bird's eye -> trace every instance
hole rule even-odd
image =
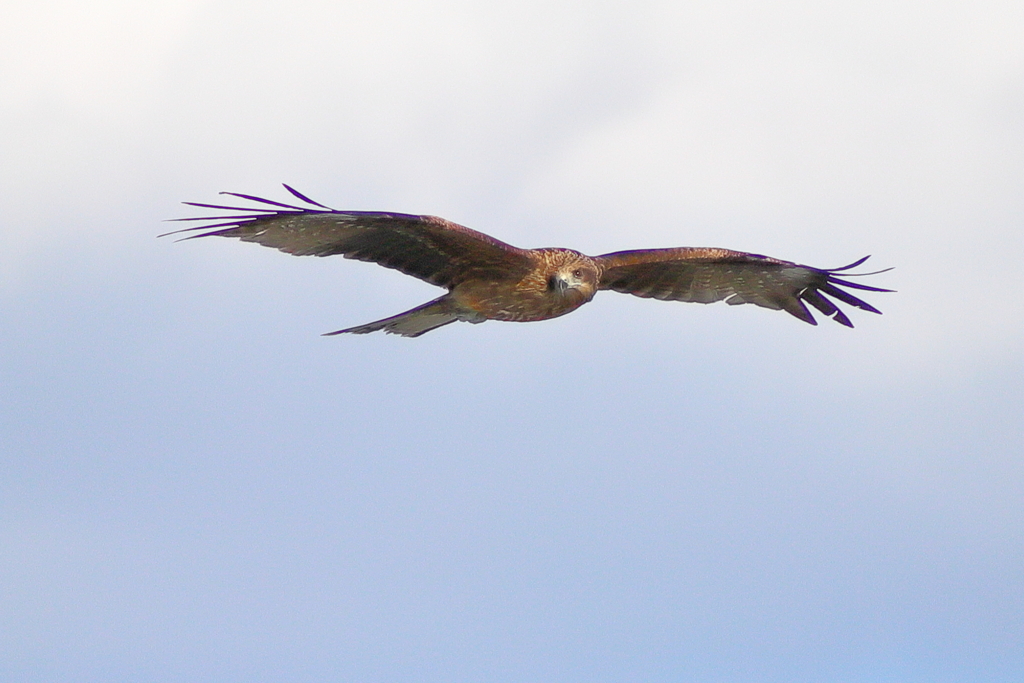
[[[575,278],[582,279],[582,274],[583,274],[581,269],[577,269],[573,271],[573,275]]]

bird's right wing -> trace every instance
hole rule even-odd
[[[218,216],[178,219],[185,221],[203,221],[208,224],[167,234],[202,231],[185,239],[211,236],[234,237],[296,255],[328,256],[333,255],[375,263],[450,289],[462,281],[480,277],[488,279],[520,279],[533,266],[527,251],[512,246],[487,235],[437,217],[385,212],[337,211],[309,199],[286,184],[287,191],[310,206],[295,206],[253,196],[234,193],[221,193],[276,208],[241,207],[185,202],[189,205],[241,213]]]
[[[879,313],[877,309],[841,288],[849,288],[877,292],[892,291],[841,279],[835,275],[858,276],[845,272],[863,263],[867,257],[838,269],[818,269],[761,255],[716,248],[671,248],[618,252],[594,258],[602,269],[599,287],[646,298],[703,303],[709,303],[723,300],[732,305],[749,303],[775,310],[783,309],[808,324],[817,324],[806,303],[845,326],[853,327],[848,317],[827,297],[870,312]]]

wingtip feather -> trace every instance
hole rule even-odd
[[[852,329],[854,326],[852,322],[847,315],[837,308],[834,314],[831,316],[833,320],[840,324]]]
[[[334,209],[311,199],[297,190],[285,183],[282,183],[283,187],[294,196],[301,200],[306,202],[311,205],[319,207],[329,211],[334,211]]]
[[[845,266],[840,267],[831,269],[827,269],[828,272],[839,272],[849,270],[858,266],[862,264],[868,260],[872,255],[867,255]]]
[[[245,194],[232,192],[221,192],[221,194],[232,196],[248,200],[297,211],[305,211],[305,209],[291,205],[263,198]]]

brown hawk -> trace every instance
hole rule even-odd
[[[347,258],[373,262],[448,289],[445,295],[408,311],[378,321],[329,333],[367,333],[380,330],[413,338],[454,321],[477,323],[492,320],[524,322],[544,320],[564,315],[590,301],[599,290],[612,290],[647,298],[703,303],[722,301],[732,305],[750,303],[770,309],[783,310],[807,323],[817,324],[806,303],[842,325],[853,327],[851,321],[829,298],[876,314],[881,312],[840,287],[877,292],[892,291],[837,278],[876,273],[845,273],[864,262],[868,256],[842,268],[818,269],[761,255],[716,248],[674,248],[622,251],[593,257],[565,248],[520,249],[489,236],[438,217],[385,212],[337,211],[314,201],[285,184],[287,191],[309,206],[295,206],[239,193],[221,193],[273,207],[238,207],[186,202],[192,206],[244,213],[218,216],[177,219],[208,224],[167,234],[205,230],[184,239],[212,236],[234,237],[297,255],[329,256],[339,254]]]

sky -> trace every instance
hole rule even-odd
[[[47,0],[0,5],[0,580],[0,679],[7,681],[391,681],[998,682],[1024,679],[1024,321],[1024,10],[1020,2],[559,2],[290,2]],[[764,308],[655,302],[606,292],[572,315],[536,324],[451,325],[419,338],[319,335],[396,314],[440,295],[437,288],[368,263],[292,256],[232,240],[173,241],[164,220],[200,214],[180,201],[217,202],[223,190],[287,200],[283,182],[334,208],[436,214],[522,247],[567,246],[592,254],[647,247],[717,246],[834,268],[871,253],[872,284],[899,291],[865,295],[884,315],[852,310],[853,330],[824,319],[816,328]]]

